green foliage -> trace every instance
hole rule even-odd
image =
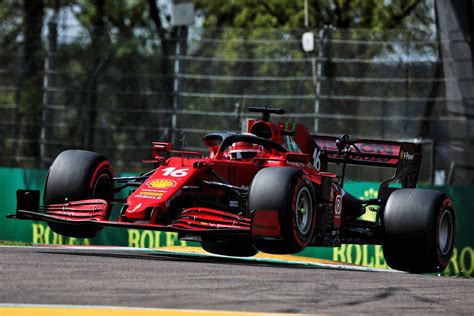
[[[17,38],[21,31],[22,23],[22,10],[21,5],[18,1],[10,0],[5,0],[0,3],[0,45],[1,43],[0,56],[6,53],[11,53],[12,50],[14,50],[17,42]]]
[[[140,0],[115,1],[99,0],[44,0],[44,29],[55,9],[74,15],[79,25],[68,39],[57,38],[56,71],[51,77],[54,87],[59,89],[53,96],[52,104],[66,107],[66,111],[52,110],[54,144],[66,144],[70,147],[85,147],[84,132],[90,124],[93,132],[91,148],[106,153],[115,161],[123,162],[148,157],[149,153],[138,146],[152,140],[170,140],[171,115],[161,113],[172,108],[169,87],[173,85],[174,49],[176,30],[169,28],[157,30],[151,18],[149,2]],[[312,98],[297,104],[291,99],[263,99],[248,97],[254,95],[314,95],[314,86],[310,80],[272,81],[271,77],[311,77],[312,63],[301,60],[313,56],[304,53],[300,46],[301,35],[304,30],[304,0],[195,0],[196,13],[203,28],[194,28],[189,40],[188,56],[204,57],[203,60],[182,60],[180,73],[219,77],[215,79],[189,78],[180,80],[180,92],[204,92],[236,96],[227,98],[179,96],[178,109],[186,111],[209,111],[234,112],[233,117],[215,116],[211,127],[206,121],[196,121],[196,114],[183,114],[184,122],[192,122],[193,126],[181,122],[180,129],[240,130],[239,115],[252,105],[270,105],[301,113],[314,109]],[[389,29],[403,40],[412,27],[418,30],[409,35],[412,39],[424,39],[432,34],[432,2],[418,0],[308,0],[309,28],[317,33],[324,25],[336,26],[331,38],[338,40],[383,40]],[[0,93],[0,103],[11,106],[4,116],[4,121],[14,122],[15,87],[23,83],[20,103],[29,103],[30,108],[22,109],[23,126],[40,126],[43,95],[43,63],[47,50],[47,39],[43,37],[43,46],[37,49],[41,53],[32,88],[31,80],[21,81],[23,62],[19,56],[24,48],[24,24],[22,1],[5,0],[0,3],[0,60],[5,71],[1,76],[1,85],[11,87]],[[407,49],[413,52],[427,47],[411,47],[369,46],[362,43],[345,46],[336,43],[332,45],[331,57],[368,59],[386,57]],[[369,70],[355,65],[334,68],[334,74],[363,78]],[[330,94],[356,94],[368,88],[343,83],[331,88]],[[11,129],[1,126],[0,150],[11,149],[12,145],[4,140],[13,137]],[[58,32],[69,28],[72,21],[59,20]],[[50,158],[63,149],[65,145],[54,145]],[[28,134],[39,142],[40,132],[37,128]],[[190,137],[194,146],[199,146],[199,135]],[[91,119],[84,122],[87,107],[91,108]],[[119,149],[127,146],[138,150],[134,152]],[[173,43],[165,49],[165,38]],[[335,105],[328,112],[341,110]],[[244,79],[262,77],[258,81]],[[236,81],[235,76],[245,78]]]
[[[301,34],[305,31],[304,18],[304,0],[233,1],[196,0],[195,4],[210,37],[219,37],[221,42],[214,44],[210,49],[229,61],[226,65],[227,69],[216,68],[215,74],[230,73],[239,76],[311,76],[311,64],[302,62],[298,63],[290,63],[300,58],[321,56],[332,59],[357,59],[369,61],[375,58],[386,60],[394,65],[398,64],[398,59],[417,55],[436,56],[436,46],[431,52],[425,43],[417,47],[410,42],[433,39],[433,3],[429,1],[413,0],[394,0],[390,1],[370,0],[308,0],[308,29],[316,33],[316,37],[321,36],[320,29],[327,25],[333,26],[328,37],[335,40],[325,48],[317,39],[315,54],[305,54],[300,47]],[[368,96],[373,95],[373,86],[362,82],[335,82],[333,78],[342,77],[351,78],[380,77],[380,70],[363,63],[345,63],[329,62],[324,65],[322,76],[321,95],[329,95]],[[213,90],[224,90],[243,95],[264,95],[273,94],[292,95],[304,94],[309,95],[315,93],[315,88],[310,81],[297,81],[281,83],[277,86],[270,81],[259,84],[242,82],[234,88],[232,82],[225,83],[219,82]],[[323,99],[319,103],[321,113],[335,114],[340,113],[368,114],[369,109],[357,99],[327,102]],[[327,133],[337,130],[365,134],[378,129],[371,125],[355,122],[348,126],[344,120],[329,123],[324,119],[318,127]],[[268,100],[272,105],[283,107],[290,111],[301,113],[305,109],[315,109],[310,104],[314,100],[300,101],[297,105],[291,100]],[[256,64],[240,62],[241,58],[270,60]],[[397,45],[384,45],[387,38],[401,40]],[[271,58],[287,58],[290,66],[280,62],[271,61]],[[389,96],[392,90],[379,84],[381,92]],[[222,106],[218,99],[210,107]],[[246,101],[254,104],[263,101],[248,99]],[[211,31],[215,28],[219,28],[219,32]],[[397,71],[393,76],[401,76]],[[235,39],[244,39],[244,43]],[[284,73],[290,68],[292,72]],[[350,101],[350,109],[346,108]],[[424,51],[419,50],[422,46]],[[308,121],[310,127],[312,122]]]
[[[0,240],[0,245],[3,246],[31,246],[34,245],[30,242],[20,242],[16,241]]]
[[[358,28],[369,29],[373,31],[382,31],[395,28],[403,29],[415,21],[424,27],[433,22],[431,14],[432,6],[431,1],[413,0],[394,0],[390,1],[372,0],[308,0],[308,20],[309,28],[316,29],[326,25],[344,28]],[[287,29],[304,28],[304,0],[270,0],[264,1],[244,0],[217,1],[213,0],[195,0],[196,7],[205,20],[204,27],[233,27],[250,29],[257,28],[272,28]]]

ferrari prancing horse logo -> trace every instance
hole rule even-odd
[[[342,211],[342,197],[343,196],[339,195],[336,197],[335,204],[335,214],[336,216],[340,216]]]

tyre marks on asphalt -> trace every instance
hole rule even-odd
[[[53,245],[41,245],[42,249],[51,247],[56,248],[60,248],[66,250],[94,250],[127,251],[135,253],[144,253],[158,255],[158,254],[177,256],[187,258],[209,259],[214,261],[236,261],[273,264],[306,266],[310,267],[358,271],[387,272],[392,272],[401,273],[400,271],[385,269],[380,269],[361,266],[348,263],[343,263],[335,261],[317,258],[307,257],[292,255],[276,255],[259,252],[256,256],[250,257],[237,257],[225,256],[208,253],[200,247],[180,246],[174,246],[155,248],[136,248],[109,246],[75,246]]]
[[[352,271],[348,268],[340,269],[333,266],[317,266],[322,263],[304,263],[301,257],[291,257],[283,263],[283,258],[276,256],[265,258],[256,257],[247,259],[210,255],[197,248],[138,249],[118,247],[0,247],[0,302],[9,308],[14,304],[51,304],[51,309],[72,306],[87,311],[87,306],[119,306],[141,308],[171,309],[190,314],[190,310],[210,314],[209,310],[224,311],[230,315],[237,315],[228,311],[253,312],[258,316],[259,312],[276,313],[324,313],[359,314],[386,311],[393,314],[418,314],[422,310],[426,313],[457,314],[472,314],[474,298],[471,279],[435,277],[403,273]],[[17,314],[2,309],[0,304],[0,315],[38,315],[30,310],[17,310]],[[54,316],[51,311],[41,313]]]

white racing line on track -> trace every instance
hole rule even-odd
[[[44,244],[46,245],[25,246],[30,248],[45,249],[45,248],[79,250],[83,251],[92,250],[98,250],[102,251],[106,250],[115,251],[140,252],[159,254],[165,254],[187,256],[192,257],[229,259],[250,262],[294,265],[307,266],[328,269],[335,269],[355,271],[385,272],[396,273],[405,273],[397,270],[373,268],[361,266],[323,259],[291,255],[275,255],[263,253],[259,253],[253,257],[240,257],[226,256],[208,253],[199,247],[179,246],[164,247],[149,249],[151,248],[135,248],[116,246],[88,246],[66,245],[54,245]],[[17,247],[19,246],[0,246],[1,247]]]
[[[174,316],[197,315],[224,316],[275,316],[306,315],[304,314],[272,313],[246,312],[220,311],[203,310],[171,309],[137,308],[110,306],[87,306],[65,305],[9,304],[0,304],[0,316],[24,316],[28,315],[41,316],[84,316],[82,315],[94,316],[98,315],[103,316]]]

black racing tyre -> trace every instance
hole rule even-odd
[[[43,201],[45,205],[63,203],[67,201],[71,201],[89,199],[93,198],[105,200],[109,202],[112,200],[114,195],[113,170],[108,160],[103,156],[97,153],[83,150],[67,150],[58,155],[49,169],[44,188],[44,197]],[[93,226],[79,225],[72,225],[49,222],[49,227],[55,232],[62,235],[79,238],[93,238],[102,228]]]
[[[420,189],[400,189],[393,192],[390,196],[385,207],[383,218],[384,229],[383,248],[384,256],[387,263],[393,269],[416,273],[433,273],[443,271],[449,263],[454,248],[455,234],[455,213],[452,201],[448,196],[439,191]]]
[[[258,251],[251,242],[239,241],[206,241],[204,239],[201,243],[201,247],[206,251],[211,253],[228,256],[245,257],[250,257],[256,255]]]
[[[315,195],[312,183],[302,170],[292,167],[269,167],[259,171],[254,178],[251,184],[248,199],[248,208],[251,213],[254,210],[278,210],[278,217],[280,225],[280,238],[276,240],[272,240],[255,238],[254,243],[257,249],[264,252],[276,254],[287,254],[301,252],[311,241],[314,233],[316,221],[316,202]]]

